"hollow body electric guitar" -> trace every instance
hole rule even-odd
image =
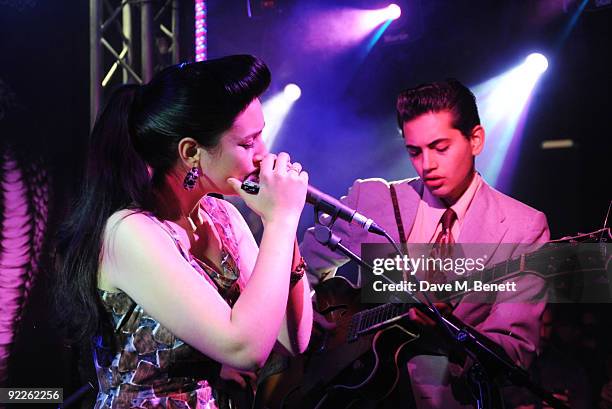
[[[255,407],[282,408],[358,408],[363,401],[378,402],[390,396],[404,374],[405,362],[415,355],[444,352],[432,350],[431,341],[437,334],[421,334],[418,327],[406,319],[412,304],[391,303],[375,305],[361,304],[360,290],[342,277],[335,277],[321,283],[316,290],[318,312],[323,316],[331,328],[313,336],[307,353],[290,362],[288,371],[270,377],[259,385]],[[584,301],[585,295],[593,295],[596,291],[599,302],[607,297],[607,302],[612,301],[612,288],[610,284],[611,254],[612,246],[608,243],[581,245],[600,234],[611,235],[607,229],[561,242],[549,243],[537,251],[495,265],[465,279],[491,283],[501,282],[523,274],[533,274],[547,280],[556,301]],[[448,301],[466,295],[468,291],[458,291],[438,301]],[[448,319],[460,328],[466,326],[451,315]],[[483,340],[502,353],[501,348],[483,336]]]

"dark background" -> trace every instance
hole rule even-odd
[[[253,53],[268,63],[274,77],[268,96],[280,91],[287,82],[296,82],[302,87],[302,96],[287,117],[273,150],[286,150],[309,171],[312,184],[335,196],[341,196],[356,178],[377,177],[396,179],[414,176],[395,123],[394,103],[398,90],[427,81],[455,77],[472,87],[500,74],[522,61],[529,52],[538,51],[548,56],[550,66],[535,89],[511,179],[502,191],[547,213],[553,238],[601,228],[611,197],[608,161],[612,152],[610,124],[612,9],[591,10],[591,3],[572,27],[569,23],[579,4],[570,0],[485,1],[408,0],[399,2],[405,9],[401,22],[406,25],[410,40],[395,44],[378,43],[366,54],[362,44],[343,48],[326,45],[332,29],[316,16],[338,8],[374,8],[388,3],[376,1],[277,1],[273,9],[262,9],[253,1],[253,17],[247,17],[246,1],[208,1],[209,58],[236,53]],[[44,161],[51,179],[49,242],[52,247],[52,235],[74,196],[84,158],[89,126],[89,27],[88,2],[0,1],[0,80],[11,90],[18,105],[0,120],[0,137],[4,146],[10,144],[26,157]],[[25,386],[64,386],[66,395],[77,386],[72,353],[56,337],[48,310],[48,282],[54,270],[49,267],[40,273],[30,299],[11,361],[9,384]],[[193,3],[182,1],[182,60],[193,60]],[[575,148],[550,151],[539,148],[544,139],[573,138]],[[305,210],[299,233],[312,224],[312,211]],[[487,149],[495,149],[494,141],[488,141]]]

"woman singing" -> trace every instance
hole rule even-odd
[[[312,319],[309,290],[294,243],[299,218],[305,199],[308,176],[286,153],[268,154],[261,137],[264,121],[259,97],[270,84],[270,72],[263,62],[251,56],[243,55],[169,67],[144,86],[126,85],[114,92],[93,128],[82,194],[62,233],[59,248],[61,261],[57,299],[73,339],[91,341],[99,389],[95,408],[213,408],[234,406],[223,387],[229,378],[244,384],[242,376],[262,366],[277,341],[279,348],[291,353],[302,353],[309,341]],[[240,195],[249,207],[261,217],[265,229],[259,249],[241,214],[227,202],[210,194]],[[258,170],[261,189],[256,196],[240,190],[241,181]]]

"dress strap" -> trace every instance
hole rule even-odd
[[[178,234],[172,226],[166,222],[159,219],[150,212],[143,212],[143,214],[147,216],[157,224],[171,237],[175,244],[178,250],[184,259],[189,262],[191,266],[197,270],[209,283],[219,290],[218,286],[215,282],[210,276],[206,269],[203,269],[199,262],[199,260],[195,259],[187,249],[185,249],[179,238]]]
[[[223,246],[233,259],[236,265],[240,265],[240,258],[237,239],[233,229],[230,217],[225,206],[219,202],[222,200],[209,196],[205,196],[200,203],[203,210],[208,214],[221,238],[222,244]]]

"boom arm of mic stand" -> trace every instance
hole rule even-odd
[[[356,254],[350,250],[345,246],[341,244],[341,240],[338,236],[334,235],[329,227],[320,224],[316,224],[314,235],[316,240],[320,243],[331,249],[333,251],[340,252],[350,259],[357,262],[360,266],[372,271],[372,267],[366,263]]]

